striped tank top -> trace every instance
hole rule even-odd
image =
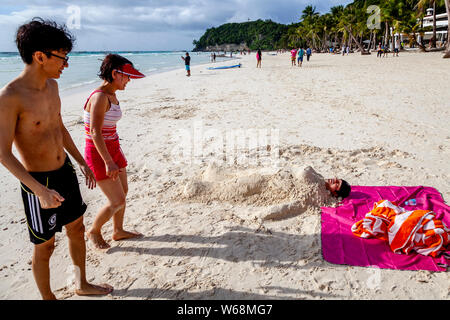
[[[122,118],[122,112],[119,105],[117,104],[110,103],[111,105],[110,109],[105,113],[103,125],[102,130],[102,135],[105,141],[116,140],[119,138],[116,129],[116,125],[118,121]],[[104,91],[99,90],[95,90],[88,98],[84,107],[84,116],[85,136],[87,140],[92,140],[91,132],[90,127],[90,112],[86,111],[86,107],[89,101],[93,94]]]

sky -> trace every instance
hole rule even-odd
[[[147,51],[170,50],[191,50],[193,46],[192,42],[199,39],[209,27],[217,27],[225,23],[272,19],[276,22],[286,24],[299,22],[302,10],[309,4],[314,5],[319,13],[327,13],[332,6],[349,4],[352,0],[163,0],[106,0],[102,1],[84,0],[71,1],[51,0],[0,0],[0,52],[13,52],[17,51],[15,44],[15,34],[18,27],[36,17],[53,20],[61,24],[66,24],[76,39],[74,51]]]

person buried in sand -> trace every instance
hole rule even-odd
[[[343,199],[349,196],[351,189],[351,188],[350,184],[346,181],[341,179],[334,178],[332,179],[327,179],[325,182],[325,186],[328,191],[330,191],[331,194],[336,197],[340,197]]]
[[[91,228],[87,233],[88,237],[97,249],[106,249],[110,247],[101,235],[101,227],[112,218],[114,231],[112,237],[115,241],[143,236],[139,233],[130,232],[123,230],[124,217],[128,187],[126,167],[127,161],[122,151],[116,129],[116,125],[123,115],[116,96],[116,90],[124,90],[131,78],[136,79],[146,77],[136,70],[128,59],[116,54],[110,54],[105,57],[101,66],[99,76],[103,81],[102,85],[89,96],[84,107],[84,118],[86,139],[85,154],[85,160],[95,175],[97,182],[108,201],[106,205],[99,211]]]
[[[73,141],[61,118],[61,105],[57,81],[53,79],[58,79],[68,64],[67,54],[72,50],[74,40],[72,35],[62,26],[35,17],[32,21],[19,27],[16,36],[16,43],[25,66],[23,72],[0,91],[0,161],[21,183],[21,190],[30,239],[34,246],[32,269],[37,286],[43,299],[57,299],[51,290],[49,261],[55,247],[55,233],[60,231],[65,227],[69,243],[69,250],[73,263],[78,271],[76,295],[108,295],[113,289],[107,285],[97,286],[87,282],[85,271],[86,252],[83,217],[87,207],[82,199],[75,170],[65,150],[75,159],[86,179],[86,185],[91,189],[96,186],[95,178]],[[20,163],[11,151],[13,142],[21,158]]]
[[[252,172],[249,174],[244,171],[234,171],[211,164],[206,169],[201,175],[201,179],[194,179],[185,184],[182,190],[182,197],[191,200],[209,201],[211,200],[252,203],[263,203],[267,205],[275,203],[285,203],[285,201],[303,201],[313,197],[312,201],[306,201],[310,204],[325,205],[328,200],[339,197],[343,199],[349,196],[351,191],[351,186],[344,180],[335,178],[331,179],[325,179],[310,166],[300,167],[296,166],[283,168],[275,172],[263,173]]]

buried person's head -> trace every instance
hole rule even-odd
[[[351,188],[350,184],[346,181],[342,179],[339,179],[335,178],[333,179],[327,179],[325,183],[326,185],[326,189],[330,191],[330,192],[333,196],[338,197],[345,198],[349,196],[351,189]]]

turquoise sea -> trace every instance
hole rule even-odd
[[[147,51],[145,52],[73,52],[69,54],[69,68],[65,69],[60,79],[58,80],[60,89],[62,93],[93,84],[101,80],[97,76],[103,58],[109,53],[116,53],[121,55],[132,61],[136,68],[146,75],[163,72],[175,69],[184,68],[184,62],[180,57],[185,55],[185,52],[162,51]],[[0,88],[16,77],[22,72],[24,65],[18,53],[0,53]],[[197,53],[191,52],[191,65],[193,66],[210,62],[210,53]],[[217,62],[221,61],[218,57]]]

